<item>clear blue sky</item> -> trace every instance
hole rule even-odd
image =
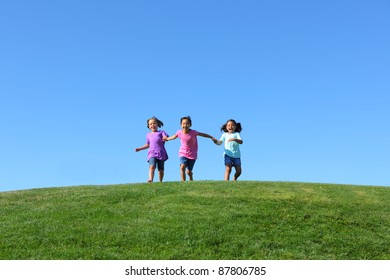
[[[390,186],[390,2],[386,0],[274,1],[192,0],[186,1],[78,0],[54,1],[0,0],[0,191],[60,186],[92,185],[146,182],[148,174],[147,151],[135,152],[135,148],[144,145],[147,132],[146,120],[154,114],[165,123],[163,129],[170,135],[180,129],[179,121],[182,116],[191,115],[194,129],[220,138],[220,126],[229,118],[234,118],[243,125],[241,149],[243,167],[242,180],[314,182]],[[199,156],[194,169],[194,180],[222,180],[224,175],[223,150],[209,139],[199,137]],[[166,162],[165,181],[180,181],[178,154],[179,139],[166,143],[170,159]]]

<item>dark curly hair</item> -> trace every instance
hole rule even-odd
[[[157,123],[159,128],[160,128],[164,125],[163,122],[154,116],[150,118],[147,120],[147,128],[149,128],[149,121],[151,120],[155,120]]]
[[[227,120],[225,124],[222,125],[221,130],[221,131],[228,132],[227,128],[225,127],[227,127],[227,123],[229,122],[233,122],[234,123],[236,127],[235,132],[241,132],[242,128],[241,123],[237,123],[235,120],[231,119]]]
[[[180,125],[184,119],[185,121],[185,119],[189,121],[190,125],[192,125],[192,121],[190,116],[184,116],[186,117],[182,117],[180,120]]]

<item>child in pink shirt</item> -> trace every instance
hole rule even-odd
[[[182,129],[177,131],[176,134],[169,137],[165,137],[164,140],[167,141],[175,139],[179,137],[181,141],[181,145],[179,150],[180,168],[181,180],[186,182],[186,173],[189,177],[189,181],[193,181],[193,172],[192,172],[195,162],[197,158],[198,147],[197,136],[199,136],[207,138],[211,138],[214,143],[218,143],[218,140],[208,134],[199,132],[195,130],[190,129],[192,122],[190,117],[188,116],[181,118],[181,121],[180,121]]]

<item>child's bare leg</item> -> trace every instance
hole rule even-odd
[[[224,176],[224,180],[229,180],[232,168],[231,166],[226,165],[225,175]]]
[[[232,180],[237,180],[239,176],[240,176],[242,171],[241,166],[235,166],[235,172],[234,179]]]
[[[191,181],[193,181],[193,172],[187,169],[186,173],[188,174],[190,182]]]
[[[150,165],[149,172],[149,178],[148,182],[153,182],[154,178],[154,174],[156,167],[154,165]]]
[[[183,163],[182,165],[181,163],[180,168],[181,181],[186,181],[186,172],[185,174],[186,167]]]
[[[162,182],[164,177],[164,170],[160,170],[158,171],[159,177],[159,181]]]

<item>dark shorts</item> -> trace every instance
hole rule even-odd
[[[234,158],[227,155],[224,156],[224,161],[226,166],[241,166],[241,162],[240,158]]]
[[[195,163],[196,161],[196,159],[190,159],[185,157],[181,157],[179,158],[180,162],[180,165],[184,164],[186,168],[190,171],[192,171]]]
[[[148,161],[150,166],[152,165],[156,167],[156,164],[159,171],[163,171],[164,169],[164,165],[165,161],[164,160],[160,160],[152,157]]]

